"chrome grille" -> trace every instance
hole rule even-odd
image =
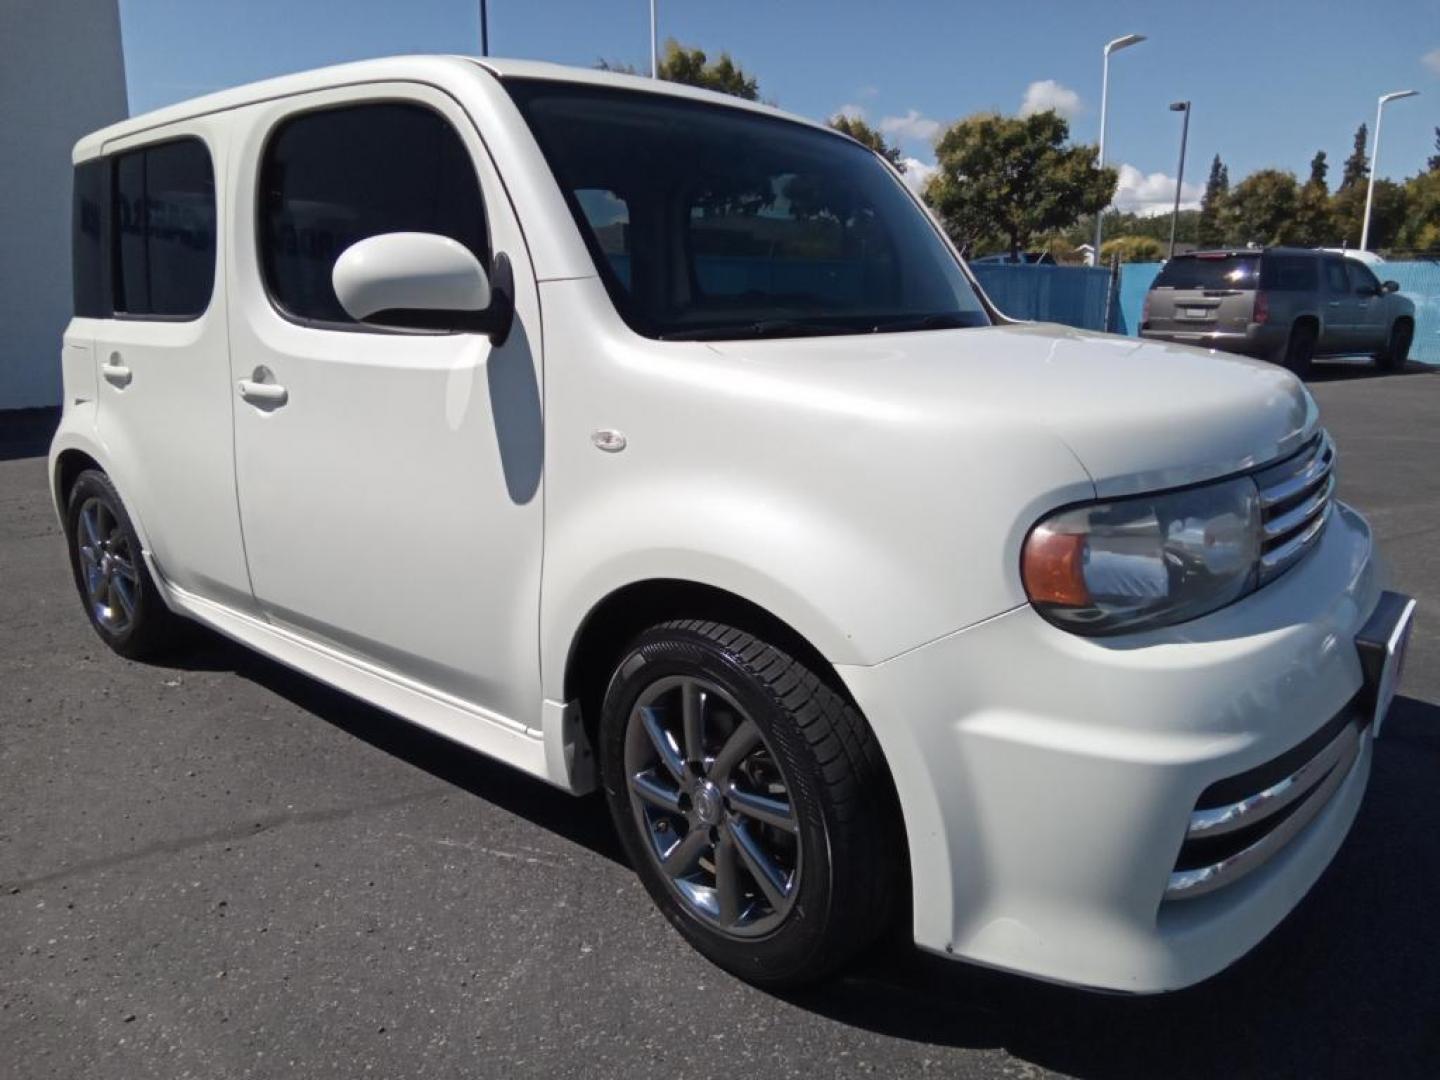
[[[1254,473],[1262,509],[1263,537],[1259,574],[1260,584],[1270,581],[1298,562],[1318,541],[1333,509],[1335,449],[1328,433],[1322,431],[1299,452],[1283,462]]]

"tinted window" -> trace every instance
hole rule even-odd
[[[456,131],[440,115],[419,106],[389,103],[360,105],[304,114],[279,126],[265,151],[260,180],[260,247],[265,282],[276,304],[294,317],[332,323],[353,323],[334,294],[331,277],[334,261],[352,243],[379,234],[408,231],[436,233],[460,241],[488,266],[488,245],[482,201],[474,166]]]
[[[1266,255],[1262,262],[1260,287],[1271,291],[1294,291],[1313,292],[1319,289],[1318,259],[1301,255]]]
[[[1346,294],[1351,290],[1344,265],[1339,258],[1331,258],[1324,261],[1326,287],[1329,292],[1336,294]]]
[[[103,221],[103,214],[108,198],[109,162],[104,159],[93,159],[75,167],[72,212],[72,274],[74,315],[84,317],[107,317],[110,313],[106,291],[107,281]]]
[[[666,96],[535,80],[509,80],[506,85],[521,107],[566,197],[619,313],[638,332],[657,337],[744,337],[982,325],[989,320],[954,256],[899,182],[873,153],[843,137],[793,122]]]
[[[198,139],[182,139],[118,155],[115,161],[114,200],[113,206],[115,245],[114,310],[134,316],[194,317],[203,312],[213,291],[216,247],[216,208],[213,173],[208,150]]]
[[[1345,266],[1349,274],[1351,291],[1373,291],[1379,289],[1379,282],[1375,275],[1363,264],[1357,261],[1346,259]]]
[[[1166,263],[1155,280],[1152,288],[1216,290],[1231,289],[1254,289],[1261,259],[1258,253],[1254,255],[1194,256],[1177,256]]]

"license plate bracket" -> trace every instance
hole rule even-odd
[[[1416,602],[1413,598],[1390,591],[1383,591],[1371,615],[1355,637],[1365,680],[1365,698],[1372,724],[1372,734],[1378,736],[1385,718],[1397,692],[1403,673],[1405,659],[1412,631]]]

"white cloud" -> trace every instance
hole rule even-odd
[[[912,157],[904,157],[902,160],[905,167],[903,177],[906,184],[913,191],[918,194],[922,194],[928,181],[938,170],[938,166],[934,163],[928,162]]]
[[[859,88],[857,92],[859,97],[868,99],[877,96],[879,92],[877,87],[873,85],[866,85]]]
[[[1160,172],[1145,174],[1130,164],[1120,164],[1118,185],[1113,205],[1117,209],[1146,216],[1169,212],[1174,206],[1175,178]],[[1180,209],[1198,209],[1203,189],[1201,185],[1187,182],[1182,186]]]
[[[911,140],[928,142],[934,139],[941,129],[941,124],[936,120],[923,116],[916,109],[909,109],[905,116],[887,116],[881,119],[879,127],[884,134],[903,140]]]
[[[851,120],[864,120],[867,114],[866,110],[862,105],[851,103],[847,103],[839,107],[832,115],[834,117],[844,117]]]
[[[1077,92],[1051,79],[1046,79],[1030,83],[1025,92],[1019,112],[1022,117],[1027,117],[1040,112],[1053,111],[1063,118],[1072,119],[1080,112],[1082,107],[1080,98]]]
[[[1423,55],[1421,61],[1423,65],[1436,75],[1440,75],[1440,48],[1436,48]]]

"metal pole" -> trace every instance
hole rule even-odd
[[[1364,251],[1368,250],[1368,238],[1380,146],[1381,124],[1384,106],[1390,101],[1418,95],[1418,91],[1410,90],[1384,94],[1378,99],[1374,138],[1370,162],[1370,171],[1360,245],[1360,250]]]
[[[658,60],[657,27],[656,0],[650,0],[650,30],[651,78],[658,78]]]
[[[480,0],[480,25],[481,47],[481,56],[489,56],[488,41],[488,23],[487,0]]]
[[[1105,161],[1105,137],[1108,102],[1108,66],[1111,53],[1131,46],[1147,40],[1144,35],[1131,34],[1109,41],[1104,48],[1104,58],[1102,72],[1102,93],[1098,155],[1098,166],[1103,168]],[[1102,237],[1104,207],[1097,213],[1094,236],[1094,249],[1091,259],[1091,266],[1100,266],[1100,249]]]
[[[1183,112],[1182,136],[1173,210],[1167,259],[1174,259],[1179,206],[1181,198],[1191,104],[1189,101],[1170,105],[1171,110]]]
[[[1098,155],[1097,166],[1103,170],[1105,162],[1105,140],[1108,97],[1108,68],[1111,49],[1109,45],[1105,47],[1102,73],[1102,98],[1101,102]],[[1104,208],[1097,212],[1094,232],[1093,249],[1090,262],[1092,266],[1099,266],[1102,237]]]

